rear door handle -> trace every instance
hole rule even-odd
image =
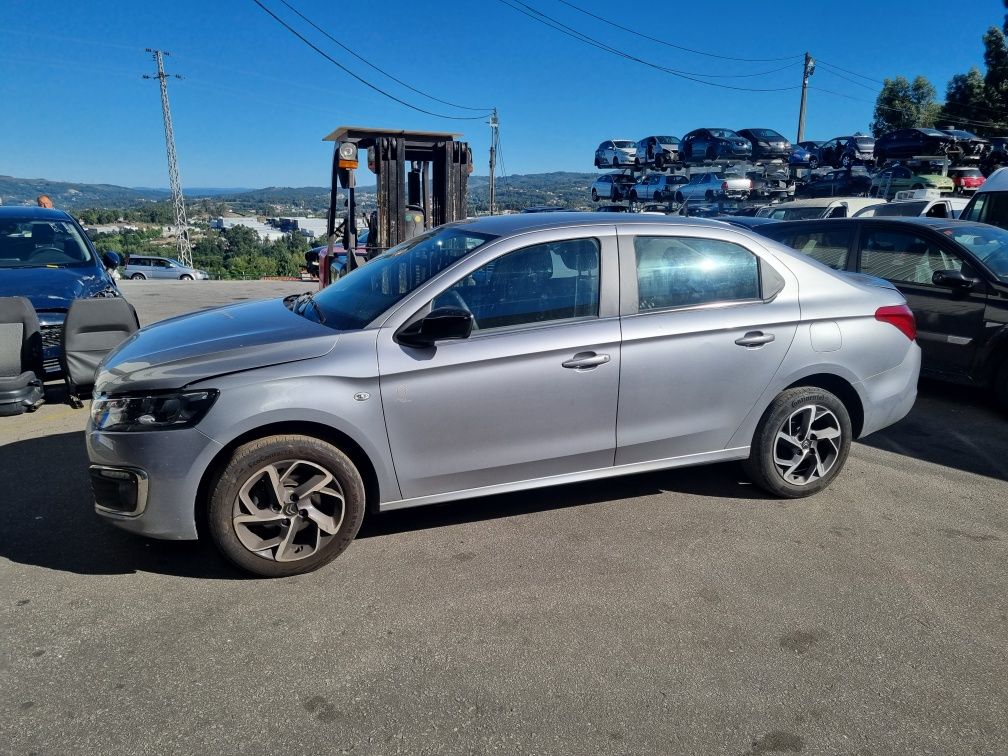
[[[584,352],[576,354],[573,358],[562,363],[562,367],[570,369],[589,369],[610,362],[610,355],[606,354],[597,354],[593,352]]]
[[[743,337],[736,339],[734,343],[737,345],[751,348],[761,346],[775,340],[774,334],[765,334],[760,331],[747,332]]]

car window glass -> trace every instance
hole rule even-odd
[[[1000,228],[989,226],[964,225],[944,229],[942,233],[951,238],[957,243],[965,247],[995,274],[1001,281],[1008,281],[1008,232]],[[976,275],[964,266],[963,272],[972,276]]]
[[[980,192],[971,201],[968,211],[961,214],[960,219],[980,222],[1008,229],[1008,192]]]
[[[597,239],[568,240],[535,245],[511,252],[485,265],[458,282],[433,300],[432,308],[447,306],[463,307],[473,314],[474,328],[480,331],[599,316],[599,286],[600,246]]]
[[[638,285],[638,308],[639,312],[720,302],[742,301],[759,299],[759,281],[757,257],[740,245],[720,240],[685,237],[661,237],[639,236],[634,239]]]
[[[37,221],[30,218],[8,217],[0,219],[0,267],[23,267],[74,266],[88,263],[93,259],[89,249],[73,224],[69,222],[56,220]]]
[[[839,270],[845,270],[847,265],[852,232],[850,228],[825,230],[803,229],[779,233],[768,232],[768,236],[783,244],[803,253],[832,268]]]
[[[861,272],[894,281],[931,285],[934,272],[941,270],[961,270],[963,263],[959,258],[942,250],[939,246],[915,234],[899,231],[869,231],[864,234],[861,252]]]

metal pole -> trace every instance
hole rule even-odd
[[[803,78],[797,137],[797,142],[804,141],[804,136],[807,98],[807,90],[809,78],[814,72],[814,61],[809,52],[805,52],[804,61]]]
[[[499,124],[496,108],[494,109],[489,121],[491,134],[489,168],[489,212],[492,216],[495,212],[495,168],[496,156],[497,132]]]

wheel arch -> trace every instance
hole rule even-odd
[[[801,387],[811,387],[823,389],[835,395],[844,405],[850,417],[854,439],[860,436],[864,426],[864,406],[860,396],[852,384],[842,377],[833,373],[816,373],[796,380],[787,386],[784,390]]]
[[[380,499],[379,479],[375,466],[365,450],[349,435],[328,425],[307,421],[278,421],[250,429],[232,439],[217,452],[204,471],[198,486],[195,507],[196,524],[201,540],[206,532],[206,519],[207,505],[213,484],[235,450],[246,443],[276,435],[304,435],[322,440],[336,447],[349,457],[361,475],[364,483],[366,515],[378,512]]]

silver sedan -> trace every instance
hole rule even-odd
[[[772,497],[802,497],[821,491],[840,475],[853,440],[899,421],[914,403],[920,363],[914,320],[901,294],[882,280],[837,272],[778,244],[718,221],[577,213],[494,216],[442,226],[392,249],[315,294],[214,309],[146,327],[109,356],[99,370],[86,437],[97,512],[127,530],[158,538],[196,539],[198,518],[226,558],[260,576],[283,576],[316,569],[344,551],[356,535],[366,510],[382,511],[704,463],[741,460],[752,480]]]

